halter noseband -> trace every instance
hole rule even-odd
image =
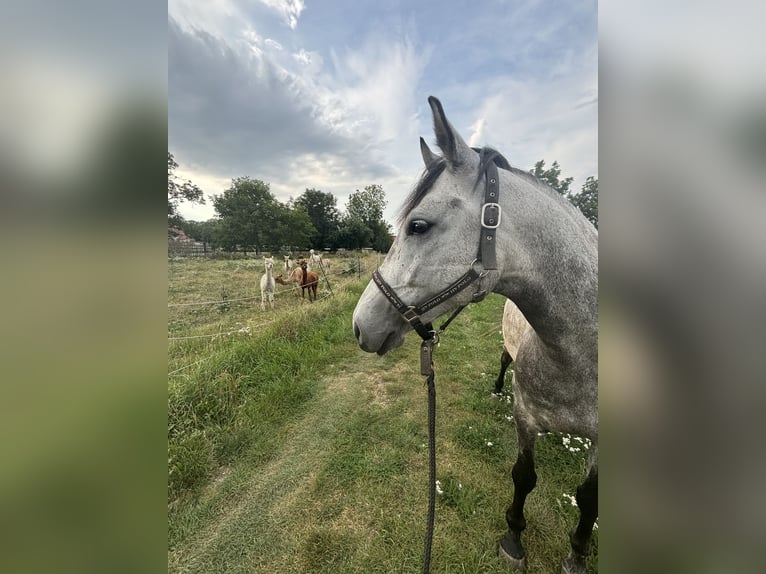
[[[460,306],[438,331],[434,330],[431,322],[425,324],[420,320],[423,314],[459,293],[476,280],[484,276],[487,270],[497,270],[495,247],[495,234],[501,218],[501,208],[497,201],[499,194],[499,183],[498,168],[490,158],[485,168],[485,188],[484,201],[481,211],[481,235],[478,256],[471,264],[469,270],[453,283],[426,301],[416,305],[408,305],[403,302],[392,287],[385,281],[377,268],[372,275],[372,279],[389,302],[418,334],[424,341],[433,340],[466,305]],[[478,302],[486,296],[486,291],[479,291],[473,295],[473,302]],[[475,268],[475,263],[481,263],[486,271],[478,272]]]

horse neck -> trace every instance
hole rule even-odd
[[[500,201],[504,214],[497,236],[498,263],[501,274],[493,290],[506,296],[518,306],[539,337],[550,347],[560,349],[576,349],[583,346],[594,347],[597,330],[598,289],[598,274],[597,233],[591,224],[563,199],[550,194],[518,175],[509,173],[510,178],[517,178],[511,186],[505,186],[500,193]],[[589,348],[587,352],[596,352]]]

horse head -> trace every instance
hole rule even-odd
[[[397,237],[378,271],[403,302],[413,305],[444,290],[469,269],[476,258],[479,236],[483,186],[479,185],[481,159],[479,153],[470,147],[449,122],[439,101],[429,97],[437,144],[443,155],[439,156],[432,152],[424,140],[420,139],[421,154],[425,165],[423,176],[407,200],[399,218],[400,224]],[[354,330],[360,345],[366,351],[382,354],[401,345],[410,325],[393,307],[377,286],[371,282],[364,291],[354,312]],[[471,301],[474,290],[466,289],[456,294],[423,315],[422,322],[426,323],[447,312]],[[492,273],[483,278],[483,289],[490,289],[498,274]]]

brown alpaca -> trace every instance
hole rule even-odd
[[[285,281],[281,273],[274,277],[275,282],[282,285],[293,285],[298,295],[298,288],[302,287],[301,294],[305,300],[305,290],[309,288],[309,300],[312,301],[311,296],[313,290],[313,299],[316,300],[316,293],[319,279],[317,274],[313,272],[306,272],[307,280],[304,285],[303,278],[306,264],[305,260],[302,260],[302,266],[294,268]]]
[[[296,271],[300,268],[301,273],[300,280],[300,285],[302,289],[302,295],[305,300],[305,294],[307,287],[309,292],[309,302],[315,301],[317,297],[316,293],[319,280],[318,274],[307,270],[307,262],[301,259],[300,266]],[[312,290],[313,292],[313,301],[312,300]]]

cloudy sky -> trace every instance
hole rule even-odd
[[[588,175],[597,175],[597,1],[591,0],[554,1],[452,0],[386,0],[378,3],[355,0],[168,0],[169,149],[180,165],[177,174],[198,184],[207,195],[223,193],[234,177],[247,176],[268,182],[278,199],[285,201],[312,187],[336,195],[339,209],[344,210],[349,194],[370,184],[382,184],[389,203],[383,215],[391,223],[422,168],[418,137],[434,142],[428,95],[439,97],[451,122],[470,144],[495,146],[517,167],[530,169],[538,159],[558,160],[566,176],[574,176],[577,190]],[[182,205],[181,212],[187,219],[204,220],[216,215],[210,201],[204,206]]]

